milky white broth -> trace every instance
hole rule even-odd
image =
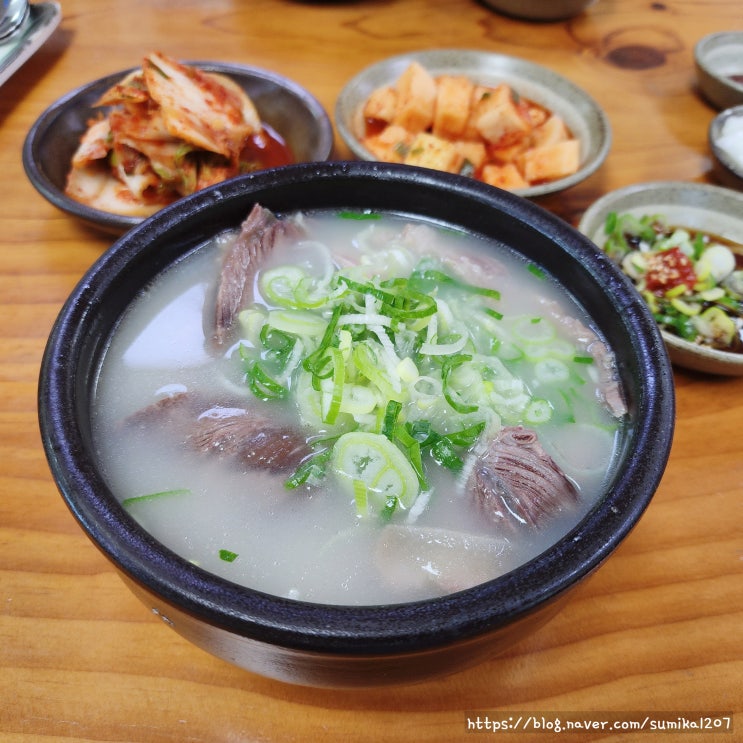
[[[610,473],[620,424],[597,399],[595,384],[582,384],[577,422],[559,425],[553,421],[537,427],[540,441],[580,491],[579,507],[563,511],[542,530],[500,528],[486,521],[463,485],[465,474],[455,475],[439,467],[429,467],[431,489],[413,507],[393,514],[394,538],[412,551],[406,555],[388,552],[385,574],[381,575],[377,540],[386,527],[380,518],[357,516],[352,495],[338,488],[331,476],[321,485],[305,485],[291,491],[284,486],[287,475],[247,469],[239,462],[185,449],[178,435],[156,427],[145,431],[121,425],[127,417],[167,395],[187,390],[210,399],[232,398],[241,408],[255,406],[297,428],[296,408],[292,402],[255,400],[244,384],[242,364],[234,356],[216,359],[208,341],[220,261],[228,240],[223,236],[203,245],[171,267],[135,298],[114,332],[100,367],[92,406],[94,437],[102,473],[119,500],[166,491],[179,492],[127,505],[128,511],[143,527],[174,552],[205,569],[237,583],[272,594],[314,602],[351,605],[402,602],[435,596],[494,578],[541,553],[575,525],[595,501]],[[591,325],[583,310],[549,278],[536,276],[519,257],[503,247],[472,236],[442,232],[438,239],[450,242],[457,252],[490,260],[495,255],[502,273],[490,282],[501,292],[499,310],[515,315],[539,316],[546,313],[538,298],[558,301],[566,313]],[[391,215],[375,221],[343,219],[331,214],[312,214],[312,239],[332,248],[342,261],[358,263],[357,243],[372,234],[396,234],[404,223]],[[271,256],[269,266],[312,258],[313,248],[282,250]],[[415,533],[407,542],[402,529],[410,522],[436,531]],[[390,265],[390,255],[383,254],[376,264]],[[236,558],[225,561],[225,550]]]

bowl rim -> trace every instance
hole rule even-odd
[[[720,74],[710,63],[710,56],[716,48],[729,45],[743,48],[743,31],[718,31],[702,37],[694,44],[693,53],[694,62],[697,72],[699,90],[704,98],[715,108],[719,110],[743,102],[743,82],[738,82],[727,75]]]
[[[578,230],[587,235],[588,223],[602,213],[612,211],[606,208],[618,198],[647,192],[674,189],[705,194],[713,198],[717,196],[739,201],[743,213],[743,195],[735,190],[714,184],[682,181],[652,181],[632,184],[614,190],[605,194],[591,204],[583,214],[578,225]],[[741,373],[743,369],[743,354],[735,354],[695,344],[673,335],[665,330],[660,330],[661,336],[671,351],[672,360],[679,365],[698,370],[699,364],[684,359],[688,355],[705,361],[705,371],[710,371],[709,361],[718,369],[714,372],[720,374]],[[740,217],[743,226],[743,216]],[[681,355],[672,352],[679,351]]]
[[[727,43],[734,45],[743,47],[743,31],[729,30],[731,31],[721,31],[708,34],[700,38],[695,44],[693,49],[693,53],[695,61],[705,72],[721,83],[743,93],[743,83],[739,83],[732,79],[719,75],[713,68],[709,66],[708,55],[711,50],[718,45],[723,46]]]
[[[732,177],[737,177],[741,182],[741,187],[743,187],[743,167],[736,167],[734,163],[726,151],[719,147],[718,142],[721,131],[727,119],[737,117],[743,119],[743,103],[730,107],[719,112],[711,121],[708,128],[708,143],[713,155],[725,169],[729,172]],[[743,85],[740,91],[743,92]]]
[[[552,22],[573,18],[586,10],[597,1],[595,0],[570,0],[560,3],[551,0],[543,5],[532,2],[523,3],[518,0],[482,0],[483,4],[495,11],[514,18],[540,22]]]
[[[555,600],[602,563],[631,530],[648,505],[665,468],[673,434],[675,402],[672,373],[657,327],[629,281],[580,232],[532,202],[470,179],[418,168],[367,162],[330,162],[293,165],[239,177],[219,187],[209,187],[161,210],[124,235],[91,266],[66,301],[54,325],[43,356],[39,380],[39,421],[45,452],[61,495],[85,532],[122,573],[194,617],[234,633],[287,648],[349,656],[409,654],[487,634]],[[217,204],[239,204],[242,213],[264,193],[301,187],[321,199],[324,185],[340,178],[351,185],[373,181],[382,199],[393,189],[408,194],[412,180],[419,194],[483,207],[478,219],[486,219],[485,209],[501,209],[526,228],[547,235],[562,252],[571,246],[580,270],[592,276],[621,305],[620,322],[628,334],[632,359],[647,373],[625,372],[642,393],[635,402],[637,422],[625,446],[626,469],[616,474],[607,495],[594,506],[567,536],[525,565],[491,581],[441,598],[380,606],[341,606],[309,603],[268,595],[210,574],[179,557],[148,535],[120,506],[85,455],[85,437],[76,421],[82,405],[77,374],[86,385],[90,369],[78,369],[81,346],[92,336],[90,325],[96,323],[96,310],[116,274],[127,273],[133,262],[148,260],[158,237],[191,235],[202,214]],[[653,451],[657,464],[652,465],[642,451]],[[206,238],[196,230],[191,247]],[[65,373],[68,365],[73,364],[75,375]]]
[[[147,217],[121,215],[95,208],[77,201],[68,196],[54,183],[40,163],[39,150],[41,142],[53,128],[57,120],[69,109],[79,105],[78,101],[97,88],[103,91],[141,67],[133,66],[126,69],[111,73],[83,84],[69,91],[50,104],[33,123],[24,140],[22,151],[22,163],[27,177],[38,192],[47,200],[65,213],[112,232],[121,233],[142,222]],[[183,60],[183,64],[201,69],[207,72],[223,74],[238,79],[250,79],[271,83],[286,90],[303,103],[318,124],[318,143],[313,160],[327,160],[331,155],[334,144],[334,133],[330,116],[317,98],[308,90],[293,80],[273,71],[241,63],[200,60]]]
[[[381,59],[363,68],[344,85],[336,101],[335,110],[336,127],[342,139],[357,158],[369,161],[377,160],[360,142],[343,112],[351,111],[350,101],[353,90],[380,71],[415,60],[426,66],[457,71],[458,67],[452,63],[442,64],[441,60],[460,58],[490,62],[496,72],[512,77],[516,75],[530,80],[536,75],[550,82],[546,84],[538,83],[539,87],[548,88],[550,83],[569,90],[581,104],[581,118],[591,118],[599,135],[598,145],[576,173],[550,182],[513,190],[512,193],[527,198],[544,196],[567,189],[590,177],[602,166],[610,151],[613,137],[609,118],[597,101],[589,93],[566,77],[545,66],[521,57],[482,50],[455,48],[438,48],[403,53]]]

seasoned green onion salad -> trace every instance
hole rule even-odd
[[[263,591],[311,601],[356,604],[405,601],[448,593],[498,576],[549,547],[592,506],[612,472],[614,450],[627,411],[612,354],[581,307],[541,269],[505,247],[479,237],[388,214],[359,212],[298,214],[279,218],[265,210],[251,213],[240,231],[220,235],[170,268],[133,302],[113,337],[98,376],[94,424],[103,470],[129,513],[171,549],[208,570]]]
[[[613,212],[608,215],[605,224],[606,240],[602,248],[633,281],[643,296],[660,327],[669,333],[690,342],[732,353],[743,353],[743,247],[707,232],[669,225],[663,215],[636,215],[629,213],[620,214]]]

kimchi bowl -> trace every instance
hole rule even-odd
[[[545,623],[563,606],[571,591],[606,560],[639,520],[658,486],[669,455],[674,421],[674,395],[670,366],[658,329],[633,287],[578,231],[529,201],[463,177],[394,165],[355,162],[294,165],[241,177],[195,194],[162,210],[125,234],[92,266],[65,303],[52,330],[43,358],[39,386],[39,420],[45,451],[57,487],[79,525],[156,619],[204,650],[254,673],[292,684],[344,688],[418,682],[487,661]],[[387,229],[377,216],[384,215],[424,225],[424,234],[470,235],[484,247],[483,266],[495,251],[506,251],[537,279],[551,281],[586,311],[585,331],[598,333],[614,355],[614,412],[620,419],[606,471],[596,479],[595,497],[555,539],[515,564],[502,566],[493,575],[438,585],[436,593],[391,594],[387,601],[374,592],[344,601],[346,586],[333,593],[304,590],[305,576],[275,590],[255,576],[242,583],[235,573],[253,558],[254,547],[218,540],[216,562],[182,553],[121,497],[129,476],[120,481],[100,453],[108,447],[97,421],[108,356],[132,358],[136,343],[117,346],[117,333],[124,328],[134,295],[186,265],[217,233],[243,228],[258,204],[280,220],[301,212],[300,227],[327,211],[347,218],[363,234]],[[420,505],[421,495],[407,511],[401,495],[398,511],[367,518],[370,511],[351,513],[351,531],[358,522],[398,535]],[[535,510],[526,509],[517,524],[505,510],[488,511],[493,523],[531,529],[549,509],[539,493]],[[270,478],[257,479],[248,465],[228,475],[241,481],[240,492],[263,498]],[[299,533],[318,530],[285,522],[271,539],[284,554]],[[175,489],[164,499],[145,497],[144,508],[159,500],[173,519],[186,503]],[[241,452],[254,463],[271,422]],[[424,278],[441,279],[437,297],[460,286],[437,270]],[[297,497],[312,501],[314,492],[305,484],[286,498],[292,511]],[[336,500],[340,509],[359,507],[359,489]],[[496,293],[476,291],[465,306],[496,300]],[[244,524],[245,538],[260,530],[257,509]],[[487,547],[479,564],[489,568],[502,559]],[[212,464],[199,461],[194,472],[209,482]],[[189,517],[182,519],[194,537],[202,526]],[[442,533],[416,523],[416,537]],[[438,492],[441,503],[454,494],[452,484]],[[335,360],[342,357],[342,344],[327,354]],[[242,501],[229,519],[241,522]],[[229,455],[232,448],[220,441],[219,454]],[[136,457],[127,454],[122,464],[130,469]],[[281,583],[284,560],[282,556],[275,578]],[[460,256],[454,251],[443,256],[444,264]],[[439,543],[463,542],[450,534]],[[479,486],[466,479],[465,494]],[[448,344],[429,335],[428,345]],[[271,505],[262,510],[276,514],[282,509]],[[463,370],[466,359],[459,355],[456,367]],[[481,546],[481,536],[463,540]],[[582,354],[577,363],[594,363]],[[374,436],[352,431],[344,436]],[[486,312],[495,323],[500,313]],[[135,470],[147,470],[137,458]],[[263,392],[272,388],[263,378]],[[444,375],[450,382],[456,369]]]
[[[33,124],[26,137],[22,154],[24,169],[31,183],[42,196],[65,213],[113,234],[120,234],[141,222],[144,217],[134,214],[118,213],[78,200],[67,193],[66,188],[74,156],[90,123],[113,107],[95,105],[104,94],[134,72],[133,68],[111,74],[88,83],[68,93],[49,106]],[[261,121],[288,147],[294,162],[323,161],[330,157],[333,146],[333,129],[327,112],[312,94],[297,83],[274,72],[246,65],[206,61],[182,63],[232,81],[249,96]]]

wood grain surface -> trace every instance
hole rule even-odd
[[[331,113],[343,83],[367,65],[395,53],[438,47],[470,48],[514,55],[551,67],[588,91],[608,113],[615,137],[606,165],[584,183],[539,203],[574,224],[592,201],[611,189],[646,180],[711,181],[706,129],[715,112],[696,92],[692,48],[701,35],[743,26],[740,0],[598,0],[586,13],[568,22],[532,24],[502,17],[474,0],[389,0],[323,3],[261,0],[64,0],[62,24],[42,48],[0,88],[0,677],[0,741],[36,741],[453,741],[481,735],[502,741],[559,740],[562,735],[467,730],[467,718],[580,714],[587,719],[625,720],[650,716],[736,714],[734,732],[647,733],[647,740],[743,740],[743,381],[676,370],[677,428],[670,463],[655,498],[636,529],[553,621],[497,659],[448,678],[392,689],[340,692],[287,686],[242,671],[186,643],[137,601],[74,522],[57,492],[42,452],[36,413],[36,380],[46,337],[65,297],[89,265],[111,244],[111,238],[57,211],[32,188],[21,167],[21,147],[30,125],[53,100],[92,79],[138,64],[144,52],[156,49],[180,58],[242,62],[285,74],[313,92]],[[570,733],[566,740],[645,740],[644,732],[607,731]],[[339,141],[336,156],[349,155]]]

